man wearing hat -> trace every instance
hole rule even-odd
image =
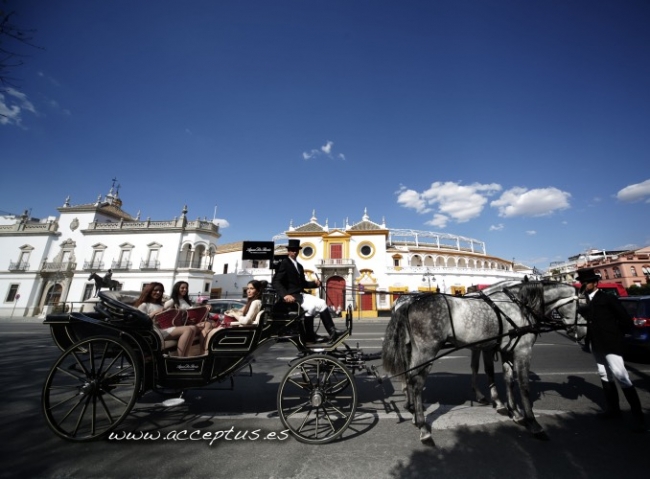
[[[599,416],[604,419],[612,419],[621,417],[618,393],[615,381],[619,384],[630,406],[635,423],[633,430],[637,432],[646,432],[645,421],[638,394],[630,379],[623,360],[623,334],[632,327],[631,319],[616,297],[598,289],[598,283],[601,277],[592,267],[578,270],[577,281],[581,282],[586,305],[581,307],[579,312],[589,322],[589,331],[591,338],[591,348],[597,363],[598,372],[600,376],[607,406],[605,412]]]
[[[329,310],[325,301],[315,296],[303,292],[304,289],[319,287],[321,283],[318,279],[311,281],[306,280],[303,266],[297,262],[297,256],[301,247],[298,239],[289,239],[287,247],[287,257],[282,260],[277,267],[272,280],[272,286],[286,303],[298,303],[305,312],[304,324],[306,332],[306,342],[313,342],[317,340],[314,330],[314,315],[318,314],[329,335],[330,342],[334,342],[343,332],[336,329]]]

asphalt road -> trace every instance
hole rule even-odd
[[[189,391],[183,405],[165,409],[161,403],[166,398],[150,392],[143,397],[117,431],[134,435],[129,439],[106,439],[88,443],[72,443],[58,438],[48,429],[40,411],[40,393],[45,376],[59,352],[50,339],[48,329],[35,319],[0,319],[0,383],[4,401],[0,422],[2,467],[0,477],[76,477],[120,478],[141,477],[308,478],[371,477],[375,478],[488,477],[564,478],[647,477],[648,463],[646,456],[650,436],[629,433],[629,411],[623,399],[624,420],[609,423],[594,419],[601,405],[601,393],[592,357],[562,335],[554,333],[542,336],[535,346],[531,376],[535,413],[551,439],[540,442],[507,418],[498,415],[491,407],[479,406],[471,400],[468,351],[460,350],[434,363],[425,392],[427,412],[437,447],[422,446],[409,413],[403,410],[403,396],[388,378],[379,384],[374,377],[358,374],[359,403],[356,418],[340,440],[321,446],[306,445],[282,434],[282,425],[276,414],[276,391],[294,351],[286,345],[276,345],[256,361],[251,376],[236,376],[233,391],[227,381],[210,389]],[[387,320],[364,320],[356,324],[351,342],[370,352],[379,351]],[[627,362],[646,412],[650,406],[650,363]],[[147,432],[149,438],[133,438]]]

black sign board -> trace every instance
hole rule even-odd
[[[274,256],[274,242],[264,241],[243,241],[242,258],[244,260],[273,260]]]

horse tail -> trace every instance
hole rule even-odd
[[[393,308],[390,320],[386,328],[385,337],[382,347],[382,357],[384,369],[390,373],[400,376],[402,380],[405,380],[403,373],[408,369],[410,363],[411,349],[411,344],[409,332],[408,315],[408,304],[396,304]]]

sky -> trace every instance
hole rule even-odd
[[[0,87],[0,212],[19,214],[28,209],[35,218],[54,216],[69,196],[71,204],[91,203],[118,184],[124,210],[135,217],[165,220],[179,216],[187,204],[189,219],[214,219],[222,225],[220,243],[268,239],[316,218],[331,228],[359,222],[365,214],[390,228],[440,232],[483,240],[488,254],[543,269],[589,249],[632,249],[650,245],[650,5],[647,1],[553,0],[544,1],[224,0],[153,1],[111,0],[12,0],[0,6],[15,11],[12,21],[31,31],[35,48],[17,45],[24,64],[12,70],[12,82]]]

